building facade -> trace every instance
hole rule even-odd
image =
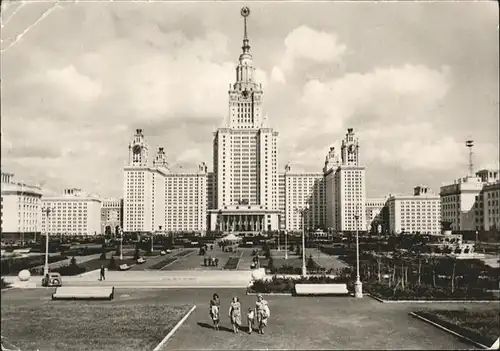
[[[346,135],[341,144],[340,159],[337,156],[333,147],[329,151],[325,161],[323,172],[325,180],[326,220],[325,228],[330,232],[343,232],[366,231],[366,197],[365,174],[365,167],[360,164],[359,157],[359,143],[352,128],[348,128]]]
[[[295,173],[291,171],[291,166],[288,164],[283,175],[285,199],[285,217],[286,229],[289,231],[301,231],[303,228],[302,222],[304,222],[304,227],[308,231],[325,228],[326,207],[325,194],[325,183],[323,173],[310,173],[312,172]]]
[[[97,196],[87,194],[76,188],[69,188],[64,190],[63,196],[45,197],[42,200],[42,217],[41,221],[42,227],[42,232],[51,235],[86,236],[101,234],[101,201]]]
[[[490,183],[485,184],[482,190],[481,194],[482,206],[477,206],[478,214],[476,222],[476,230],[495,230],[498,232],[500,229],[500,181],[497,181]],[[481,212],[481,208],[483,209]]]
[[[278,133],[268,126],[267,120],[262,111],[263,93],[262,84],[256,81],[246,24],[249,9],[245,8],[247,12],[242,12],[244,19],[244,33],[242,50],[236,70],[235,82],[229,88],[229,107],[228,114],[223,126],[214,133],[213,144],[213,161],[214,187],[212,191],[215,195],[214,208],[210,210],[210,231],[258,231],[279,230],[278,158],[277,147]]]
[[[170,172],[166,153],[163,147],[159,147],[150,166],[148,156],[148,145],[145,139],[142,129],[137,129],[129,146],[129,163],[124,169],[123,232],[150,233],[160,231],[179,231],[205,233],[207,225],[206,215],[210,196],[207,189],[208,179],[207,166],[203,163],[199,165],[197,172],[185,173],[174,173]]]
[[[108,235],[115,235],[119,233],[119,230],[123,228],[123,199],[108,198],[102,200],[101,216],[101,233]]]
[[[36,239],[42,229],[41,224],[41,207],[42,189],[36,185],[25,184],[24,182],[18,182],[14,180],[14,174],[1,172],[1,200],[0,204],[1,214],[0,224],[2,241],[27,241]]]
[[[453,184],[445,185],[440,188],[441,204],[442,222],[450,225],[450,229],[454,231],[475,231],[477,227],[481,225],[481,221],[476,224],[475,204],[478,200],[478,205],[482,205],[481,199],[480,195],[484,184],[480,177],[474,176],[468,176],[457,180]],[[481,220],[479,216],[478,221]]]
[[[365,217],[366,219],[366,230],[371,233],[376,234],[382,234],[387,225],[384,220],[384,214],[383,212],[387,202],[387,198],[367,198],[366,201]]]
[[[393,195],[388,197],[387,204],[389,215],[388,231],[392,235],[398,235],[402,233],[421,234],[441,234],[441,201],[440,196],[429,191],[429,188],[422,186],[416,186],[413,195]]]

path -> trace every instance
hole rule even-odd
[[[173,297],[174,291],[169,291],[169,301],[174,303],[179,299],[183,301],[188,300],[199,306],[167,343],[162,350],[187,350],[202,349],[225,350],[276,349],[452,349],[473,349],[474,347],[463,342],[459,339],[408,315],[410,311],[421,309],[422,305],[393,305],[381,304],[368,297],[361,299],[337,297],[305,297],[271,296],[265,297],[271,308],[271,316],[268,330],[265,335],[243,333],[236,335],[232,334],[227,316],[228,302],[232,296],[239,296],[243,310],[255,305],[255,296],[246,296],[242,290],[217,290],[221,298],[221,329],[218,333],[212,330],[206,307],[212,291],[207,291],[203,295],[202,290],[186,291],[182,297]],[[439,309],[464,308],[464,304],[439,304]],[[489,307],[474,304],[466,307],[475,309]],[[247,325],[245,320],[243,326]]]

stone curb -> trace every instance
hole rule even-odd
[[[469,338],[449,329],[445,327],[440,324],[423,317],[418,314],[414,312],[410,312],[409,314],[413,317],[419,319],[436,327],[448,333],[458,337],[481,348],[485,349],[489,349],[490,348]]]
[[[381,303],[499,303],[500,301],[500,300],[385,300],[373,295],[367,294],[363,294],[369,296],[374,299]]]
[[[10,291],[8,290],[16,289],[16,287],[10,287],[8,288],[2,289],[1,292]]]
[[[158,351],[162,349],[163,347],[174,334],[182,325],[196,308],[198,306],[194,305],[183,317],[174,327],[163,339],[155,348],[153,351]]]

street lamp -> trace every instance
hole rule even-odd
[[[287,238],[288,234],[287,230],[284,231],[285,237],[285,260],[289,259],[288,258],[288,249]]]
[[[123,259],[123,232],[121,228],[119,228],[118,231],[120,234],[120,261],[124,260]]]
[[[356,280],[354,284],[355,290],[355,297],[357,298],[361,298],[363,297],[362,288],[362,283],[360,280],[359,258],[359,238],[358,225],[359,215],[357,214],[355,215],[356,235]]]
[[[300,212],[302,216],[302,276],[306,276],[307,274],[306,264],[305,259],[305,216],[307,209],[308,211],[308,206],[306,205],[302,208],[296,208],[296,211]]]
[[[48,254],[49,248],[49,217],[50,213],[54,210],[52,207],[44,207],[41,212],[45,212],[46,216],[46,238],[45,255],[44,274],[45,277],[49,272]]]

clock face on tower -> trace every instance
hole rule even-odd
[[[135,154],[139,154],[141,151],[141,146],[139,145],[134,145],[133,148],[133,153]]]
[[[250,93],[246,90],[245,89],[242,93],[243,98],[246,98],[244,99],[248,98],[249,94]]]
[[[350,153],[354,153],[355,149],[354,145],[350,145],[348,150]]]

